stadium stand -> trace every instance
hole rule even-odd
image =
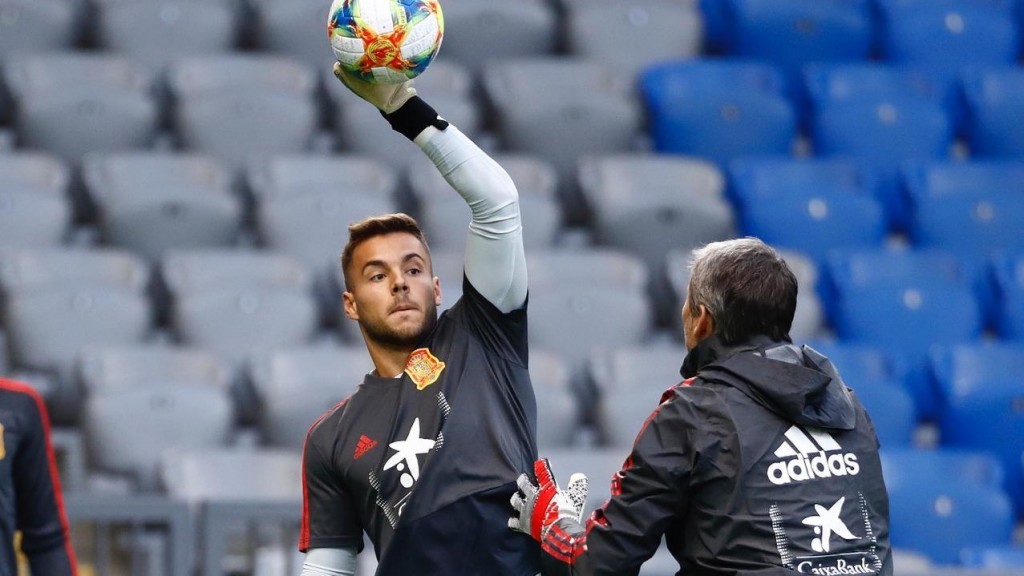
[[[424,98],[505,165],[521,193],[530,278],[531,369],[540,402],[539,443],[562,479],[578,469],[591,475],[590,511],[609,495],[609,480],[662,391],[678,381],[683,356],[678,311],[687,291],[689,248],[711,240],[756,233],[780,247],[801,281],[792,337],[826,353],[866,406],[878,429],[892,510],[897,575],[1005,576],[1022,570],[1024,475],[1020,364],[1024,359],[1024,156],[1021,0],[606,0],[444,0],[446,36],[439,58],[415,84]],[[338,256],[351,220],[400,209],[420,217],[432,242],[445,310],[461,296],[465,206],[417,157],[415,149],[333,79],[324,28],[327,5],[315,0],[0,0],[0,357],[0,368],[40,388],[50,407],[75,545],[85,574],[163,576],[242,574],[278,576],[299,573],[297,455],[307,426],[352,390],[369,364],[353,323],[340,314]],[[663,547],[640,571],[649,576],[675,573],[674,561]],[[375,571],[372,550],[360,554],[359,576]],[[213,485],[198,477],[222,469],[232,472]]]

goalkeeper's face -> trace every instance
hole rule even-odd
[[[367,239],[355,248],[350,266],[351,285],[343,296],[346,315],[359,322],[367,340],[392,348],[414,347],[433,326],[437,318],[437,307],[442,302],[439,280],[432,274],[429,254],[425,246],[412,234],[395,232]]]

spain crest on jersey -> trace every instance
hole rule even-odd
[[[418,390],[423,390],[427,387],[435,382],[443,371],[446,365],[436,357],[426,348],[421,348],[412,352],[406,365],[405,372],[415,384]]]

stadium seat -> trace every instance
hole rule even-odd
[[[1024,154],[1024,138],[1018,130],[1013,129],[1013,122],[1021,115],[1024,108],[1024,70],[1010,65],[963,72],[961,80],[967,116],[965,120],[967,145],[973,157],[985,157],[1018,158]]]
[[[568,361],[575,380],[582,377],[586,358],[595,348],[627,344],[638,344],[649,339],[653,332],[654,321],[650,303],[644,290],[634,287],[589,281],[572,282],[560,280],[550,284],[531,281],[529,338],[532,345],[559,354]]]
[[[174,103],[173,115],[176,137],[185,149],[212,154],[239,170],[247,162],[263,159],[273,155],[304,152],[309,149],[319,118],[315,99],[316,77],[312,70],[297,62],[274,56],[250,54],[233,54],[218,56],[199,56],[176,61],[169,67],[167,83]]]
[[[78,162],[85,153],[145,148],[151,145],[157,133],[160,111],[155,97],[150,93],[151,81],[140,68],[122,56],[81,52],[28,54],[5,61],[5,80],[15,103],[14,125],[19,147],[44,150],[71,162]]]
[[[997,346],[962,346],[934,351],[931,358],[933,371],[943,398],[939,421],[940,441],[942,445],[973,449],[991,450],[999,456],[1007,473],[1004,487],[1015,503],[1019,517],[1024,517],[1024,481],[1019,463],[1024,452],[1024,388],[1020,384],[1020,371],[1024,366],[1024,346],[1004,344]]]
[[[586,374],[593,383],[598,399],[596,421],[601,439],[605,443],[612,446],[627,448],[631,446],[645,419],[656,408],[663,393],[683,380],[679,370],[687,352],[680,342],[659,345],[629,346],[613,346],[595,351],[587,357]]]
[[[641,110],[624,78],[606,63],[570,57],[559,58],[506,60],[489,65],[481,74],[484,93],[495,111],[496,133],[501,144],[506,150],[542,157],[556,168],[559,178],[562,209],[569,223],[583,223],[587,218],[585,203],[574,186],[579,159],[584,156],[623,153],[634,150],[641,132]]]
[[[649,120],[649,131],[656,151],[666,153],[700,156],[724,166],[732,159],[742,155],[791,153],[797,129],[797,115],[786,95],[785,83],[779,70],[763,62],[750,62],[739,59],[710,59],[667,63],[648,67],[638,80]]]
[[[69,200],[61,195],[53,195],[31,190],[9,188],[0,183],[0,248],[30,248],[55,247],[65,242],[70,231],[73,217],[73,208]]]
[[[1019,252],[1015,255],[1003,255],[994,259],[992,265],[996,296],[996,332],[1003,338],[1015,341],[1024,341],[1024,253]]]
[[[230,174],[224,165],[208,155],[151,152],[88,156],[83,162],[83,178],[91,200],[96,207],[102,242],[132,250],[154,261],[158,260],[169,250],[232,245],[239,239],[242,224],[243,208],[241,199],[232,191]]]
[[[731,43],[728,52],[736,56],[767,61],[781,68],[794,83],[798,81],[802,66],[812,61],[854,61],[867,59],[871,48],[873,29],[869,0],[842,1],[792,0],[726,0],[732,21]]]
[[[170,252],[162,259],[160,268],[162,279],[172,294],[181,295],[193,292],[230,287],[261,287],[290,289],[305,293],[312,288],[312,280],[309,270],[300,262],[287,256],[267,251],[221,250],[191,250]]]
[[[576,444],[581,432],[581,427],[585,421],[585,406],[573,385],[573,374],[567,361],[557,354],[534,348],[530,351],[529,370],[537,402],[537,441],[539,450],[543,451],[549,448],[567,447]]]
[[[815,109],[810,132],[815,155],[825,157],[848,157],[864,163],[879,179],[878,193],[890,224],[900,228],[905,227],[909,217],[906,202],[898,187],[900,164],[908,160],[923,159],[939,159],[948,157],[953,139],[952,122],[947,112],[940,104],[911,97],[895,97],[880,99],[871,95],[863,98],[828,102]]]
[[[983,322],[979,303],[968,286],[924,281],[902,286],[883,285],[862,287],[846,290],[837,301],[836,312],[832,319],[840,340],[880,347],[907,364],[907,388],[914,398],[919,418],[930,420],[938,416],[939,406],[938,393],[927,374],[927,353],[933,346],[977,342],[981,336]]]
[[[901,174],[903,183],[912,205],[918,201],[927,199],[975,195],[982,197],[989,195],[1000,195],[1011,196],[1020,194],[1020,182],[1024,181],[1024,161],[1018,158],[1012,159],[979,159],[973,158],[967,161],[935,161],[911,162],[904,165]]]
[[[243,285],[220,285],[174,293],[171,317],[173,327],[180,343],[205,348],[225,358],[237,368],[250,354],[282,346],[304,344],[312,338],[318,326],[318,315],[315,300],[309,291],[283,286],[268,286],[254,282]]]
[[[0,252],[0,287],[7,294],[23,292],[42,291],[55,287],[74,288],[97,287],[121,288],[144,295],[149,287],[151,279],[151,269],[147,262],[132,253],[118,250],[73,248],[48,248],[44,249],[12,250]]]
[[[512,58],[543,56],[553,54],[558,46],[558,23],[554,6],[545,0],[523,0],[512,4],[487,0],[450,0],[443,5],[443,14],[445,23],[444,58],[453,60],[474,70],[481,70],[483,63]]]
[[[580,250],[570,249],[537,250],[530,253],[527,260],[528,273],[531,283],[540,286],[544,286],[566,282],[622,287],[634,290],[642,290],[647,286],[649,279],[649,271],[641,258],[636,255],[617,249],[602,247],[594,247]]]
[[[703,20],[704,30],[704,51],[709,54],[718,54],[727,53],[732,41],[733,24],[727,3],[721,0],[698,0],[697,5]]]
[[[954,75],[966,67],[990,65],[1009,65],[1015,62],[1019,48],[1019,35],[1007,10],[998,9],[999,2],[974,2],[963,0],[927,1],[886,0],[879,3],[882,22],[880,28],[882,53],[885,61],[916,66]]]
[[[968,548],[961,551],[961,563],[966,567],[984,570],[994,570],[1019,571],[1024,570],[1024,547],[1017,545],[992,546]]]
[[[872,197],[844,190],[830,191],[826,189],[821,192],[811,191],[803,192],[767,194],[759,200],[748,202],[744,207],[741,229],[744,234],[758,237],[774,246],[803,253],[822,266],[829,254],[835,250],[855,248],[881,248],[886,238],[887,228],[883,209],[878,200]]]
[[[668,289],[665,260],[668,251],[677,248],[693,248],[709,242],[733,238],[737,232],[733,208],[724,196],[724,178],[716,166],[704,160],[669,156],[620,154],[591,156],[580,159],[578,177],[580,189],[590,208],[595,239],[598,244],[627,251],[643,259],[651,273],[651,295],[660,314],[677,312]]]
[[[270,198],[295,196],[309,192],[321,192],[342,189],[351,192],[389,198],[397,198],[399,176],[396,170],[371,157],[355,155],[309,155],[283,155],[270,157],[264,161],[251,164],[246,170],[246,182],[257,203]]]
[[[84,395],[101,394],[111,391],[150,388],[159,390],[193,386],[205,387],[223,391],[228,390],[232,377],[229,367],[218,356],[201,349],[161,345],[143,344],[127,346],[89,346],[80,350],[77,367]]]
[[[254,0],[249,3],[252,10],[253,24],[252,38],[259,50],[288,57],[305,63],[312,66],[327,66],[333,58],[330,43],[325,41],[325,35],[321,33],[326,30],[327,8],[322,0],[291,0],[287,2],[281,2],[274,0]]]
[[[9,294],[4,302],[4,316],[11,356],[16,367],[51,375],[55,389],[45,395],[54,421],[61,423],[77,422],[79,413],[80,391],[75,384],[74,369],[78,353],[85,345],[119,345],[141,343],[151,334],[152,314],[148,300],[136,290],[117,287],[79,286],[69,285]]]
[[[367,104],[352,93],[335,78],[328,63],[323,67],[322,78],[330,104],[329,113],[338,150],[344,153],[368,155],[385,163],[392,168],[400,168],[411,158],[417,157],[415,146],[399,133],[387,129],[378,115],[366,113]],[[418,76],[415,80],[416,91],[440,114],[467,136],[476,137],[483,131],[485,122],[484,113],[472,91],[474,87],[474,77],[467,67],[459,63],[441,58],[430,63],[430,73]]]
[[[365,375],[373,371],[373,364],[365,347],[360,346],[305,346],[280,348],[252,357],[248,365],[249,374],[261,405],[258,426],[263,442],[268,446],[280,448],[301,449],[308,429],[319,417],[351,395],[362,382]]]
[[[983,262],[960,257],[952,253],[933,249],[891,249],[857,250],[835,251],[827,261],[823,293],[827,293],[826,300],[831,304],[841,297],[844,291],[861,287],[885,285],[892,286],[906,286],[922,282],[950,283],[971,288],[982,307],[987,319],[994,308],[994,297],[987,275],[987,269]],[[829,309],[834,313],[834,305]]]
[[[1021,233],[1020,223],[1024,221],[1024,195],[1005,196],[994,194],[978,194],[961,197],[931,198],[919,201],[914,208],[909,231],[910,240],[917,247],[939,249],[969,257],[985,258],[1002,251],[1018,251],[1024,249],[1024,237]]]
[[[741,213],[748,203],[764,198],[789,194],[799,195],[826,190],[844,191],[871,196],[876,196],[877,177],[859,163],[849,159],[802,157],[785,156],[750,156],[740,157],[730,162],[727,168],[729,183],[729,195]]]
[[[958,479],[946,476],[924,479],[911,486],[901,485],[895,486],[887,485],[890,497],[891,544],[895,548],[904,548],[925,554],[932,562],[942,565],[955,565],[960,563],[960,553],[964,548],[981,545],[1009,544],[1012,538],[1013,526],[1013,515],[1010,501],[1000,489],[990,487],[965,485]]]
[[[703,46],[703,23],[699,9],[693,4],[675,2],[671,0],[639,0],[627,4],[614,0],[570,0],[565,2],[568,53],[607,63],[622,75],[636,77],[641,70],[660,61],[700,56]]]
[[[183,447],[162,452],[158,465],[160,482],[169,497],[195,504],[210,502],[233,502],[256,503],[263,501],[298,501],[302,490],[302,453],[297,450],[263,449],[247,449],[199,446],[194,448]]]
[[[203,386],[183,386],[165,389],[144,388],[128,390],[114,390],[92,395],[85,400],[83,428],[90,460],[98,472],[129,476],[142,491],[156,491],[159,486],[159,465],[163,452],[170,449],[193,449],[225,446],[228,442],[233,420],[231,403],[225,391]]]
[[[77,26],[75,3],[65,0],[0,0],[0,53],[5,55],[17,52],[38,52],[73,48],[80,38],[80,31]]]
[[[135,0],[128,2],[113,0],[96,1],[95,32],[96,42],[102,49],[123,54],[149,67],[160,71],[179,58],[225,52],[233,49],[238,45],[240,26],[238,10],[232,0],[221,0],[197,2],[186,0]]]
[[[558,195],[558,175],[553,165],[540,157],[522,154],[497,153],[491,156],[509,175],[515,183],[520,197],[520,211],[523,223],[523,241],[528,250],[549,248],[555,245],[562,228],[562,210]],[[448,183],[429,159],[423,157],[410,161],[406,176],[412,196],[411,200],[432,249],[463,251],[471,214],[466,202]]]
[[[808,104],[814,108],[820,108],[828,102],[871,99],[882,101],[893,97],[919,99],[940,105],[947,113],[958,133],[962,131],[964,116],[963,104],[956,79],[913,67],[876,61],[858,62],[817,62],[805,66],[802,81]]]

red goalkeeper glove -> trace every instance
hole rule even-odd
[[[514,512],[507,525],[512,529],[527,534],[541,542],[546,532],[560,519],[569,518],[580,523],[588,490],[588,482],[585,474],[577,473],[572,475],[565,490],[560,490],[554,477],[547,459],[539,459],[533,464],[537,485],[533,484],[527,474],[523,474],[517,479],[518,492],[512,496],[511,502]]]

